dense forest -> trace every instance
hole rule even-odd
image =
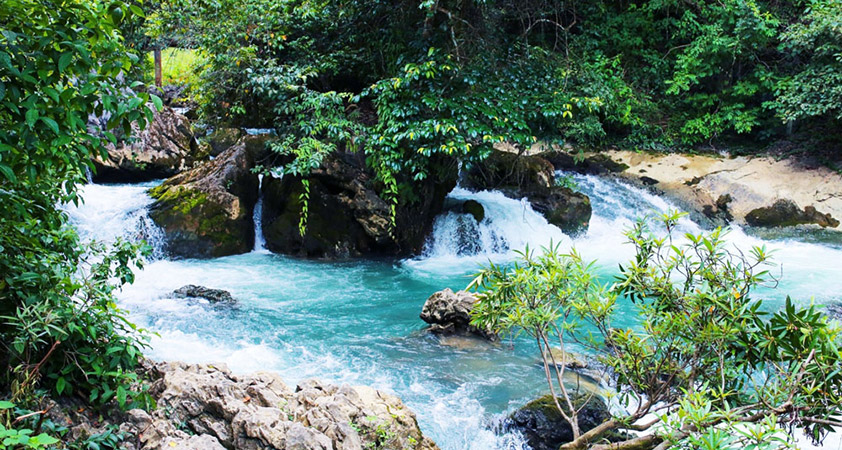
[[[119,288],[132,282],[152,249],[143,241],[83,242],[60,205],[77,204],[97,158],[107,157],[106,146],[133,139],[172,98],[154,78],[161,50],[190,55],[190,67],[180,76],[177,101],[195,106],[194,119],[202,129],[241,128],[272,129],[265,156],[252,172],[294,178],[301,183],[299,235],[307,234],[311,174],[335,153],[360,155],[373,178],[374,191],[389,205],[387,234],[397,241],[417,216],[413,207],[430,195],[423,182],[446,184],[450,172],[482,164],[503,143],[517,150],[563,150],[576,155],[610,149],[671,153],[807,154],[836,169],[842,147],[842,0],[657,0],[653,1],[497,0],[145,0],[4,0],[0,6],[0,386],[0,448],[118,448],[119,434],[100,434],[76,440],[46,418],[45,398],[72,397],[96,411],[156,408],[141,367],[151,334],[133,323],[115,301]],[[504,333],[517,329],[537,340],[555,406],[572,427],[574,440],[562,448],[712,448],[787,448],[775,429],[799,426],[818,442],[839,426],[839,331],[822,313],[790,304],[769,318],[748,293],[769,279],[766,253],[732,254],[716,231],[709,237],[689,235],[689,248],[671,245],[678,216],[666,215],[666,234],[656,238],[639,227],[627,232],[636,252],[609,292],[588,275],[589,267],[576,254],[531,256],[528,248],[511,268],[490,265],[473,284],[480,301],[472,325]],[[597,348],[619,385],[648,404],[626,417],[614,418],[591,431],[580,429],[576,410],[553,360],[551,340],[568,334]],[[630,327],[622,334],[609,322],[619,297],[635,300],[644,330]],[[660,411],[658,404],[676,408],[663,429],[632,423]],[[744,424],[762,424],[763,433],[746,437]],[[759,376],[769,378],[763,388],[747,388]],[[634,430],[643,430],[643,439],[620,433]],[[166,189],[154,188],[151,195],[168,196]],[[600,332],[578,330],[580,321]],[[609,433],[618,447],[606,447]],[[681,329],[704,330],[695,336]]]

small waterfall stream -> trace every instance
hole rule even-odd
[[[263,197],[262,186],[264,175],[261,174],[257,176],[259,181],[258,186],[258,199],[254,207],[253,215],[254,229],[254,245],[253,252],[268,252],[265,246],[266,243],[262,227],[263,201],[264,201]]]
[[[463,289],[479,265],[489,261],[506,261],[526,245],[535,248],[559,241],[563,247],[575,246],[586,259],[597,259],[601,271],[609,277],[617,264],[633,256],[622,232],[641,214],[664,211],[673,205],[664,199],[618,181],[593,176],[572,175],[581,190],[590,196],[594,213],[587,232],[574,238],[567,237],[526,203],[492,191],[472,192],[458,187],[449,196],[450,210],[438,218],[423,255],[405,260],[307,261],[269,253],[262,244],[261,219],[262,197],[255,206],[255,251],[246,254],[205,260],[169,260],[163,256],[161,233],[150,221],[147,210],[152,201],[145,191],[156,183],[132,185],[83,185],[84,205],[63,207],[85,239],[111,240],[115,238],[148,239],[160,255],[137,274],[137,281],[119,293],[120,306],[129,310],[133,321],[157,333],[152,339],[149,357],[192,362],[225,362],[237,373],[265,370],[277,371],[289,385],[314,377],[338,383],[365,384],[397,394],[417,414],[420,426],[444,450],[522,450],[527,448],[518,434],[494,434],[493,423],[542,392],[545,381],[530,343],[518,341],[513,347],[487,345],[470,341],[443,343],[423,332],[418,314],[426,297],[443,288]],[[730,232],[731,241],[742,248],[761,243],[776,251],[777,260],[783,262],[784,278],[779,289],[759,292],[774,305],[790,293],[807,302],[812,294],[818,304],[842,300],[838,261],[842,260],[842,245],[811,243],[789,237],[763,240],[735,227]],[[237,309],[212,308],[173,297],[171,291],[187,283],[228,290],[238,301]],[[460,211],[466,199],[482,203],[485,214],[481,222]],[[683,231],[698,232],[703,228],[686,218],[680,224]],[[633,318],[618,318],[618,326],[631,325]]]

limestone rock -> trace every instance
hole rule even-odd
[[[251,171],[260,154],[265,151],[266,137],[246,137],[214,159],[191,170],[172,177],[149,192],[156,200],[150,208],[150,218],[163,229],[166,239],[166,250],[174,257],[215,257],[247,252],[252,249],[254,240],[253,209],[258,197],[258,176]]]
[[[415,450],[436,450],[437,446],[421,433],[414,414],[396,397],[367,387],[336,386],[313,380],[303,382],[293,390],[286,386],[276,374],[261,373],[245,376],[235,376],[225,366],[160,363],[156,369],[161,377],[149,391],[157,398],[159,408],[150,415],[130,412],[128,423],[134,425],[143,449],[163,449],[171,447],[189,449],[197,448],[246,450],[269,449],[292,450],[360,450],[364,448],[395,448]]]
[[[838,226],[840,222],[829,214],[824,214],[819,212],[812,206],[808,206],[801,210],[793,201],[789,200],[779,199],[770,206],[758,208],[751,211],[745,216],[746,223],[750,225],[764,227],[771,227],[792,226],[802,224],[816,224],[823,227],[829,227],[834,228]]]
[[[227,303],[232,304],[236,302],[232,295],[228,291],[217,289],[208,288],[203,286],[191,285],[185,285],[175,290],[173,294],[179,297],[194,298],[201,298],[207,300],[212,303]]]
[[[423,306],[420,318],[431,325],[430,331],[439,334],[468,334],[480,336],[492,340],[496,340],[496,334],[489,330],[482,330],[470,324],[471,318],[470,314],[477,299],[473,294],[463,291],[453,292],[450,287],[432,294]]]
[[[103,159],[97,158],[93,159],[95,170],[94,181],[117,182],[132,182],[172,176],[190,168],[203,158],[189,121],[185,116],[177,113],[170,107],[164,107],[160,112],[156,112],[152,121],[141,131],[137,125],[133,125],[132,138],[114,145],[110,143],[106,144],[107,157]]]

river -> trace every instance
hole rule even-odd
[[[156,333],[147,356],[157,359],[196,362],[225,362],[234,372],[276,371],[290,384],[313,377],[339,383],[365,384],[397,394],[417,414],[422,430],[445,450],[527,449],[520,436],[489,431],[501,417],[543,392],[543,372],[531,343],[518,340],[494,346],[460,338],[442,342],[422,331],[425,325],[417,316],[428,295],[443,288],[463,289],[481,263],[511,260],[514,250],[560,242],[567,248],[574,246],[587,260],[597,260],[601,274],[609,278],[617,266],[631,257],[634,249],[625,243],[623,232],[641,214],[662,212],[674,206],[665,199],[615,180],[588,175],[572,175],[579,189],[591,197],[593,216],[587,233],[571,239],[521,201],[510,199],[497,192],[471,192],[457,187],[448,197],[453,203],[473,198],[483,204],[486,218],[478,225],[472,216],[447,211],[438,218],[423,255],[408,259],[366,259],[334,262],[305,260],[269,253],[258,244],[251,253],[207,260],[169,260],[162,251],[162,235],[145,213],[151,201],[145,191],[156,183],[128,185],[86,185],[82,194],[85,204],[65,208],[84,238],[108,241],[118,236],[147,239],[157,250],[151,262],[137,274],[136,282],[119,293],[119,303],[136,323]],[[772,309],[781,304],[788,293],[801,302],[831,303],[842,300],[842,246],[834,235],[811,232],[754,234],[733,226],[728,236],[731,243],[742,250],[758,244],[773,250],[782,279],[777,289],[763,288],[758,292]],[[230,291],[238,302],[236,307],[221,307],[172,297],[171,291],[189,283]],[[700,232],[704,227],[685,217],[679,226],[683,231]],[[620,325],[632,325],[633,315],[618,319]],[[823,448],[842,448],[837,438]]]

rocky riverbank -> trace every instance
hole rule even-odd
[[[613,173],[620,177],[638,184],[646,185],[671,198],[688,211],[702,215],[718,224],[731,223],[761,227],[812,225],[835,230],[841,230],[839,220],[842,216],[842,175],[826,167],[794,159],[778,159],[768,156],[724,156],[680,154],[676,153],[661,154],[614,150],[585,155],[585,161],[577,164],[570,155],[563,152],[553,152],[549,158],[557,169],[596,173]]]
[[[242,376],[233,374],[223,365],[194,365],[175,362],[148,363],[146,369],[147,375],[154,380],[149,392],[157,401],[157,408],[150,412],[139,409],[130,410],[106,420],[84,414],[84,408],[54,406],[49,409],[52,421],[70,428],[72,438],[79,439],[101,432],[109,425],[116,425],[128,437],[121,445],[127,450],[254,450],[261,449],[300,450],[347,450],[377,448],[417,450],[434,450],[439,448],[420,431],[414,414],[396,396],[364,386],[338,386],[314,380],[303,381],[293,388],[288,386],[275,374],[265,372]]]

